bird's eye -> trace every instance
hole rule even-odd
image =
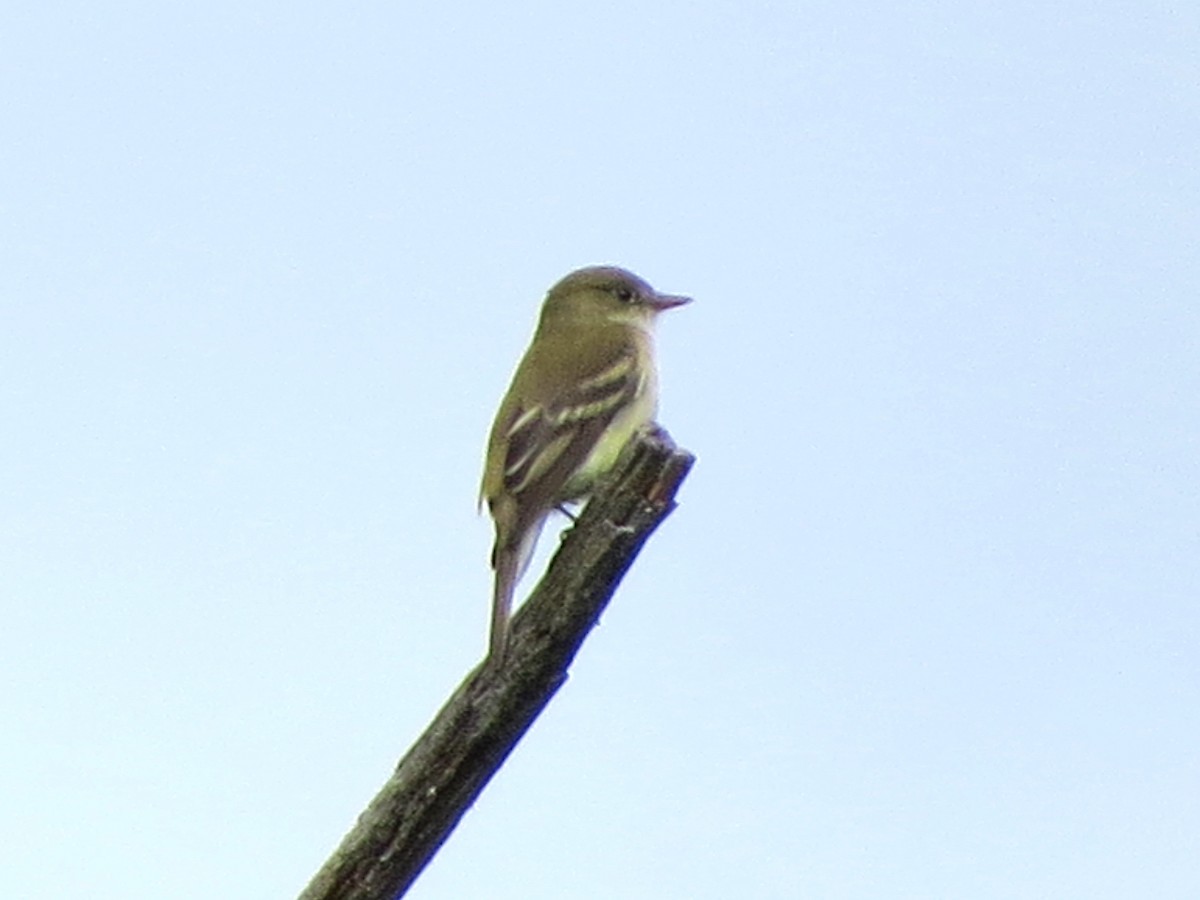
[[[619,286],[615,288],[615,293],[618,299],[624,303],[628,303],[632,302],[635,296],[633,290],[625,286]]]

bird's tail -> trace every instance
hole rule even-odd
[[[543,513],[518,531],[515,541],[502,540],[499,536],[492,552],[492,564],[495,571],[490,639],[489,658],[494,664],[502,661],[507,649],[510,617],[516,585],[528,567],[538,537],[548,514]]]
[[[489,658],[491,662],[498,663],[503,660],[507,648],[509,624],[513,597],[519,572],[519,559],[513,548],[498,549],[494,557],[495,577],[492,607]]]

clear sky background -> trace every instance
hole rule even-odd
[[[1200,8],[1192,2],[296,4],[17,3],[0,29],[0,601],[0,897],[289,899],[299,892],[486,645],[490,524],[474,510],[485,432],[549,284],[578,265],[615,262],[697,302],[661,321],[662,423],[699,458],[674,514],[646,547],[563,689],[409,895],[413,898],[1190,898],[1200,893]]]

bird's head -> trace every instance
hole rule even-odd
[[[644,327],[649,325],[660,312],[689,303],[691,298],[657,292],[644,280],[629,271],[613,266],[593,266],[577,270],[567,275],[551,288],[543,305],[542,316],[623,323]]]

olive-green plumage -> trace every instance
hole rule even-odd
[[[491,564],[495,570],[490,651],[496,659],[503,655],[514,588],[525,568],[548,513],[564,503],[581,499],[590,492],[597,478],[611,468],[629,437],[652,421],[657,409],[657,382],[652,329],[657,313],[688,302],[688,298],[656,293],[645,281],[619,267],[599,266],[575,270],[552,287],[543,304],[538,327],[496,415],[488,443],[479,501],[487,503],[497,529]]]

